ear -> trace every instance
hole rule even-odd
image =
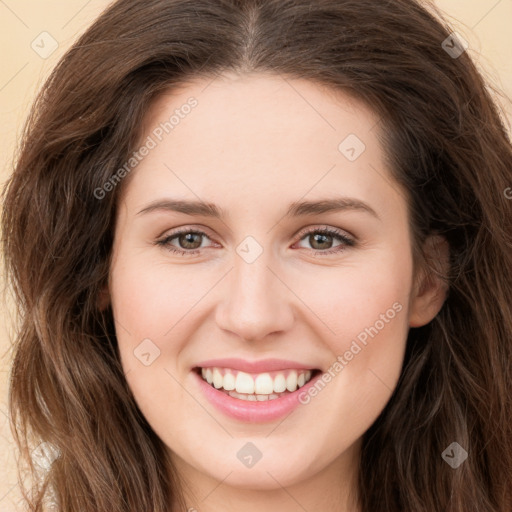
[[[426,240],[423,248],[427,265],[426,268],[418,269],[410,300],[409,315],[409,323],[410,327],[420,327],[430,322],[439,312],[447,296],[449,287],[442,277],[448,275],[450,262],[449,245],[445,238],[439,235],[431,235]]]
[[[98,295],[97,300],[97,306],[100,311],[102,311],[107,308],[110,302],[110,295],[108,286],[107,282],[101,289]]]

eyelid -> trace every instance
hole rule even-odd
[[[178,226],[179,227],[164,230],[161,234],[156,237],[159,239],[163,238],[167,238],[170,236],[174,236],[178,234],[192,232],[200,232],[201,234],[205,234],[209,238],[213,238],[210,235],[211,230],[203,225],[189,224],[186,225]]]
[[[310,233],[326,231],[333,235],[342,236],[355,242],[356,238],[353,234],[343,229],[334,227],[330,225],[324,224],[316,224],[318,225],[309,226],[301,229],[294,237],[298,237],[301,239],[306,235],[310,234]]]

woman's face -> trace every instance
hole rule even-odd
[[[146,116],[137,165],[131,172],[119,204],[109,288],[121,358],[129,385],[144,416],[169,449],[175,464],[185,472],[245,488],[270,489],[296,484],[329,472],[352,474],[359,453],[361,437],[387,404],[400,375],[409,326],[427,324],[440,308],[414,292],[411,242],[405,197],[387,169],[377,135],[379,118],[363,105],[341,94],[337,97],[310,82],[267,75],[223,76],[214,81],[193,81],[172,94],[159,97]]]

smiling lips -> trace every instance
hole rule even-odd
[[[321,370],[291,361],[275,360],[269,360],[253,362],[237,359],[220,359],[201,363],[192,369],[200,391],[207,400],[221,413],[242,422],[255,423],[275,421],[288,415],[303,403],[298,399],[302,393],[307,393],[309,388],[316,385],[322,374]]]
[[[294,392],[309,382],[320,370],[292,361],[273,359],[269,359],[261,361],[248,361],[241,359],[230,358],[232,359],[219,359],[203,362],[194,368],[195,372],[206,382],[215,389],[235,399],[249,401],[263,401],[274,400]]]

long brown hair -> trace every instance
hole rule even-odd
[[[97,299],[108,278],[118,186],[99,199],[97,190],[121,168],[136,148],[142,117],[158,94],[198,77],[215,77],[228,70],[239,73],[266,72],[305,79],[350,94],[368,104],[381,118],[378,129],[395,178],[407,191],[415,254],[419,257],[425,236],[437,232],[450,242],[449,294],[439,314],[426,327],[410,328],[402,376],[387,406],[363,438],[359,483],[363,512],[504,512],[512,509],[512,199],[512,149],[501,112],[466,50],[459,57],[447,50],[462,48],[451,36],[452,29],[433,5],[406,0],[120,0],[110,6],[63,57],[40,92],[27,122],[13,173],[5,189],[2,221],[5,259],[22,318],[16,338],[9,397],[11,424],[20,450],[32,473],[37,473],[30,453],[41,441],[56,448],[59,454],[37,485],[24,494],[33,512],[44,510],[43,499],[51,490],[61,512],[168,512],[179,505],[185,511],[178,475],[172,469],[163,445],[140,412],[127,385],[119,360],[111,308],[100,312]],[[456,441],[469,455],[457,469],[443,460],[443,452]]]

